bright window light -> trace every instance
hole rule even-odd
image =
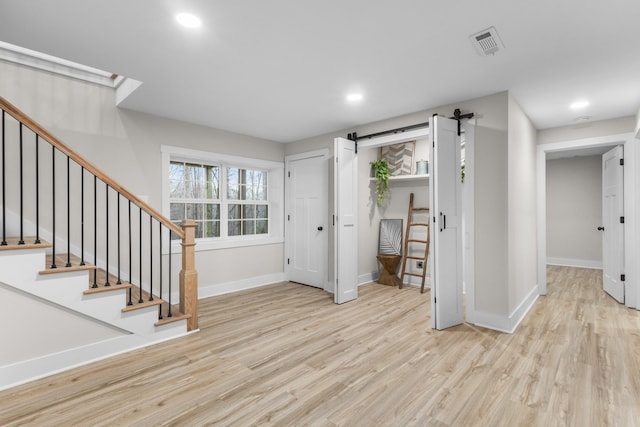
[[[188,13],[181,13],[176,16],[177,22],[181,25],[188,28],[196,28],[201,26],[201,19],[196,16],[192,14]]]
[[[589,101],[587,100],[578,100],[580,101],[576,101],[571,104],[570,107],[572,110],[576,110],[585,108],[590,105]]]

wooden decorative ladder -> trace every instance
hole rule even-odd
[[[426,222],[414,222],[414,213],[419,212],[426,213],[428,217],[429,213],[429,208],[424,208],[414,207],[414,195],[412,192],[410,196],[407,220],[404,249],[404,254],[401,277],[399,288],[403,287],[405,276],[421,277],[421,293],[425,292],[425,284],[426,270],[429,251],[430,238],[429,229],[429,222],[428,218]],[[407,272],[407,266],[408,260],[413,260],[422,261],[422,270],[420,274]],[[426,240],[414,239],[410,239],[411,230],[417,227],[421,227],[426,228]],[[417,246],[423,250],[423,256],[410,255],[409,249],[412,244]]]

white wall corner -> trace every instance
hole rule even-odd
[[[474,325],[507,333],[513,333],[517,328],[532,307],[539,295],[537,286],[534,286],[527,296],[510,316],[504,316],[492,313],[488,313],[479,311],[475,311],[475,320]]]

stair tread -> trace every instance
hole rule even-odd
[[[37,237],[33,236],[28,236],[23,238],[24,244],[19,244],[20,237],[10,237],[6,238],[7,245],[0,245],[0,250],[10,250],[27,249],[44,248],[48,248],[52,246],[51,244],[43,240],[39,243],[34,243]]]
[[[85,265],[81,265],[82,261],[79,257],[72,255],[68,258],[66,253],[62,254],[56,254],[55,261],[56,268],[52,268],[53,262],[53,256],[49,254],[46,257],[46,266],[45,270],[40,271],[40,274],[53,274],[70,272],[75,271],[95,270],[95,266],[89,263],[85,262]],[[68,259],[70,262],[70,266],[67,266]]]
[[[128,305],[122,309],[122,312],[128,312],[147,307],[159,305],[163,303],[164,303],[164,301],[158,298],[154,298],[154,300],[150,301],[145,301],[141,303],[137,302],[135,304],[129,305]]]
[[[171,323],[191,318],[192,315],[180,313],[176,306],[174,306],[176,309],[172,308],[172,315],[170,318],[163,310],[163,318],[154,323],[155,326],[160,326]]]

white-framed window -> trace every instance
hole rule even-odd
[[[196,250],[208,250],[232,247],[248,246],[283,242],[283,223],[284,163],[233,156],[169,146],[162,146],[163,170],[163,212],[172,222],[179,224],[185,219],[192,219],[196,221]],[[172,239],[172,251],[180,251],[179,241]]]

